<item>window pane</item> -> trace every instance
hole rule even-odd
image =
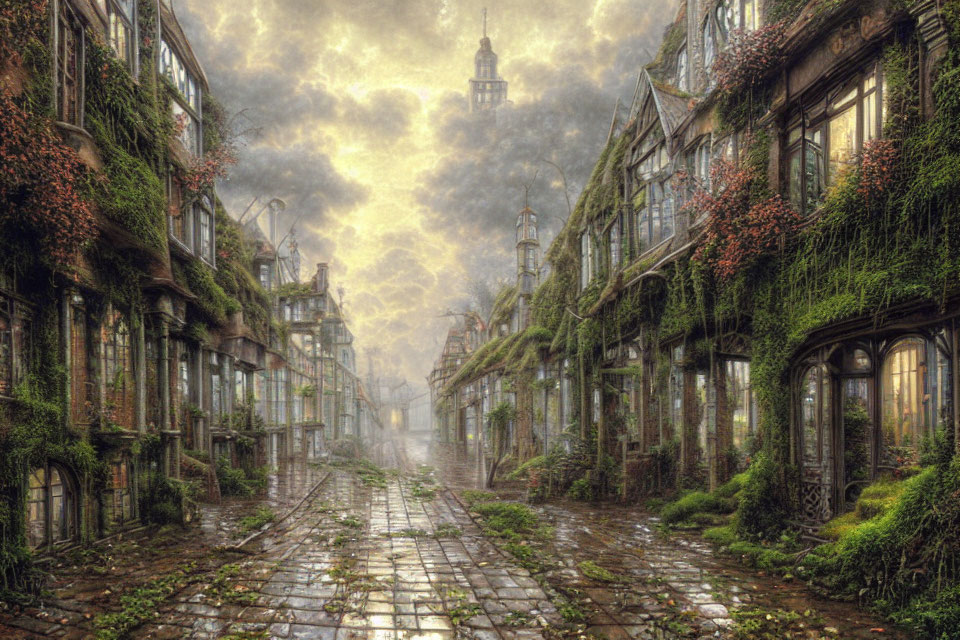
[[[864,141],[872,140],[879,137],[880,124],[878,120],[877,100],[878,96],[876,90],[864,97],[864,108],[863,112],[864,124]]]
[[[806,211],[813,211],[818,205],[824,190],[824,162],[822,141],[823,137],[822,130],[818,129],[814,131],[808,131],[804,146],[805,150],[805,170]]]
[[[705,23],[702,31],[704,67],[707,72],[708,78],[713,78],[712,70],[716,52],[715,38],[712,23],[712,21],[708,19]]]
[[[829,182],[832,184],[843,170],[854,165],[857,151],[856,140],[857,112],[855,108],[850,108],[831,119],[829,123]]]
[[[638,213],[638,234],[641,252],[651,246],[650,230],[648,224],[649,219],[647,209],[645,208]]]
[[[801,384],[800,408],[803,443],[803,451],[804,461],[815,464],[819,462],[819,441],[818,416],[821,400],[819,392],[819,371],[817,367],[812,367],[804,374]]]
[[[917,447],[926,431],[926,422],[923,409],[923,394],[924,384],[923,375],[926,369],[925,354],[925,342],[918,338],[907,338],[896,344],[884,360],[881,382],[882,386],[882,427],[885,445],[890,446]]]
[[[789,173],[788,177],[789,183],[789,198],[791,203],[795,209],[802,212],[804,204],[802,194],[802,171],[801,152],[798,148],[790,154],[789,161]]]
[[[30,547],[35,548],[44,544],[46,540],[46,479],[45,470],[41,468],[36,470],[30,475],[28,488],[27,507],[27,540]]]
[[[666,238],[673,236],[674,232],[674,196],[668,180],[663,183],[663,197],[661,219],[663,237]]]

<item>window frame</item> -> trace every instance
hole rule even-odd
[[[54,89],[57,121],[83,129],[85,120],[85,68],[86,39],[83,24],[73,7],[66,1],[60,1],[56,20],[57,30],[56,49],[54,53],[56,67]],[[73,117],[67,117],[64,112],[64,106],[66,102],[67,86],[65,81],[67,44],[65,37],[68,32],[72,32],[73,38],[71,50],[75,52],[74,89],[76,102]]]
[[[117,417],[117,411],[132,412],[136,393],[132,324],[124,312],[114,308],[109,310],[105,319],[106,327],[102,353],[106,401],[113,404],[113,417]],[[116,384],[122,372],[122,387]],[[124,337],[123,344],[119,341],[122,334]],[[120,424],[124,428],[134,426]],[[128,400],[131,404],[130,408],[126,406]],[[120,328],[124,329],[121,335]]]
[[[195,128],[195,138],[191,144],[186,143],[189,138],[185,138],[189,130],[189,125],[184,127],[176,138],[187,153],[200,158],[203,154],[203,131],[202,110],[203,88],[198,78],[198,74],[185,63],[185,58],[164,34],[160,42],[159,75],[167,80],[174,90],[171,105],[172,113],[175,123],[181,114],[177,114],[177,108],[190,119]],[[182,74],[183,87],[181,87],[181,79],[178,74]]]
[[[807,105],[802,103],[792,110],[785,123],[781,141],[782,155],[783,195],[801,215],[809,216],[817,212],[822,205],[824,195],[840,173],[831,169],[831,154],[833,147],[831,125],[854,109],[854,144],[851,159],[854,163],[868,141],[882,138],[886,114],[886,83],[881,61],[875,60],[859,68],[842,82],[834,84]],[[819,136],[819,157],[813,155],[819,191],[813,198],[807,172],[808,154],[816,154],[817,136]],[[799,160],[799,184],[794,195],[794,157]],[[852,96],[838,103],[837,99],[852,92]],[[869,109],[873,111],[872,116],[865,112]]]
[[[194,253],[213,268],[216,264],[216,245],[215,224],[213,204],[209,197],[204,195],[197,199],[192,206],[195,229]],[[209,237],[204,239],[205,232]],[[204,224],[205,220],[208,224]]]
[[[31,545],[29,530],[31,505],[40,504],[43,511],[43,540],[31,549],[47,549],[68,544],[75,540],[79,534],[79,504],[78,487],[71,473],[61,465],[47,460],[42,465],[28,469],[25,480],[26,495],[24,516],[25,534],[28,544]],[[63,530],[60,537],[54,540],[53,501],[51,477],[52,471],[56,471],[60,479],[60,484],[63,488],[62,526]],[[39,470],[43,471],[42,487],[31,487],[31,479]],[[32,493],[33,489],[39,489],[44,494],[41,500],[34,499]]]
[[[130,12],[129,16],[123,9],[121,0],[105,0],[106,32],[106,37],[108,45],[117,57],[132,75],[136,77],[138,68],[138,10],[136,0],[129,0],[130,6]],[[126,29],[126,55],[122,54],[119,50],[115,30],[118,26]]]

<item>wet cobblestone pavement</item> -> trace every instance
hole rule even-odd
[[[596,505],[567,501],[532,507],[556,532],[543,550],[553,567],[541,574],[547,585],[565,593],[579,593],[583,607],[591,612],[583,628],[586,634],[611,640],[622,638],[721,638],[734,636],[732,612],[746,607],[797,612],[803,617],[793,626],[804,638],[905,639],[909,637],[852,604],[816,598],[802,582],[787,582],[746,569],[729,558],[718,556],[712,546],[694,535],[666,535],[658,529],[658,518],[637,508],[610,504]],[[475,459],[468,455],[437,451],[422,443],[411,448],[411,459],[440,463],[445,483],[458,493],[478,487]],[[616,584],[590,579],[579,566],[584,562],[591,562],[618,578]],[[523,501],[524,490],[514,482],[496,490],[498,497]]]
[[[256,594],[246,605],[225,604],[220,596],[201,585],[182,593],[161,624],[143,630],[143,637],[216,637],[220,634],[259,634],[273,638],[318,638],[435,639],[452,638],[458,622],[473,638],[542,638],[541,625],[559,623],[558,614],[526,570],[510,566],[459,506],[441,493],[431,500],[414,497],[410,479],[391,478],[384,489],[364,486],[356,474],[334,470],[325,485],[289,526],[279,528],[263,541],[264,553],[241,564],[238,579],[229,582],[228,593]],[[508,618],[513,627],[504,630]]]
[[[569,637],[618,639],[731,638],[732,611],[749,606],[804,612],[802,638],[906,638],[874,629],[884,626],[852,605],[816,600],[804,586],[755,574],[722,558],[696,537],[667,537],[657,530],[655,518],[635,508],[562,503],[534,507],[542,520],[554,527],[554,536],[536,547],[546,560],[532,575],[483,533],[479,522],[459,498],[462,489],[476,487],[476,464],[467,457],[447,456],[414,441],[408,454],[411,462],[432,462],[452,491],[433,483],[433,474],[378,472],[371,480],[362,470],[292,463],[273,476],[263,501],[285,517],[244,546],[244,553],[224,551],[224,546],[241,540],[238,518],[254,509],[257,501],[234,501],[204,508],[199,527],[151,532],[139,539],[113,541],[90,560],[72,565],[63,557],[50,567],[53,594],[42,608],[0,615],[0,638],[93,638],[96,614],[118,610],[118,596],[151,579],[189,566],[190,576],[156,609],[157,617],[128,636],[135,638],[227,638],[234,640],[277,638],[440,640],[448,638],[508,639]],[[572,596],[587,616],[578,627],[565,623],[556,607],[568,605]],[[583,569],[586,560],[613,574],[616,582],[591,579]],[[499,491],[502,497],[519,498],[522,488]],[[392,462],[408,458],[402,450]]]

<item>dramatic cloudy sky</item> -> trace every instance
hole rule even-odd
[[[362,364],[364,348],[378,347],[386,369],[422,387],[451,321],[440,314],[469,305],[471,283],[514,277],[513,225],[524,198],[522,184],[539,175],[530,192],[530,205],[540,213],[544,240],[552,239],[568,212],[560,174],[547,160],[563,168],[571,201],[575,201],[604,142],[617,96],[629,102],[640,65],[651,59],[677,0],[196,0],[172,0],[216,95],[236,117],[236,128],[252,131],[229,180],[220,185],[220,194],[236,216],[255,196],[284,198],[292,219],[303,214],[298,230],[306,277],[318,261],[330,261],[334,285],[341,285]],[[489,33],[513,104],[495,128],[467,114],[467,83],[480,37],[482,7],[489,11]]]

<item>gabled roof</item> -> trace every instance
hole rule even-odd
[[[671,138],[677,127],[686,116],[690,109],[690,98],[674,87],[654,81],[647,68],[642,68],[639,74],[633,101],[630,110],[629,120],[632,120],[638,116],[648,96],[652,96],[666,139]]]

